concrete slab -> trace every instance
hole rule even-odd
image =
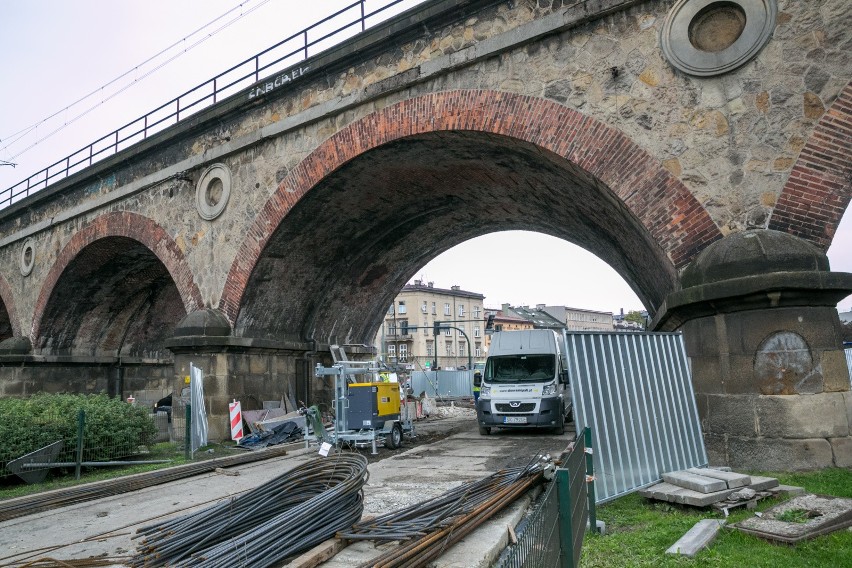
[[[728,488],[726,482],[721,480],[689,472],[683,470],[681,471],[669,472],[662,475],[664,481],[685,488],[702,493],[711,493],[720,491]]]
[[[705,548],[715,539],[725,522],[724,520],[708,519],[703,519],[697,523],[674,544],[670,548],[666,550],[666,554],[676,554],[692,558],[701,550]]]
[[[703,493],[682,487],[666,482],[662,482],[643,489],[638,492],[643,497],[699,507],[705,507],[726,499],[733,493],[742,488],[727,489],[711,493]],[[778,479],[759,476],[752,476],[752,484],[748,487],[756,491],[763,491],[778,486]]]
[[[749,475],[732,472],[721,471],[708,468],[690,468],[686,470],[686,472],[721,480],[726,482],[728,488],[733,488],[746,487],[752,483],[751,478]]]

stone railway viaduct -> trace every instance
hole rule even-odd
[[[206,370],[212,433],[224,435],[228,400],[241,397],[247,405],[284,394],[313,403],[327,394],[311,373],[331,343],[369,343],[394,295],[423,264],[458,243],[497,230],[526,229],[569,240],[600,256],[623,276],[654,316],[655,329],[684,331],[711,462],[769,468],[852,466],[852,401],[840,344],[835,303],[852,290],[852,275],[831,272],[825,254],[852,194],[852,5],[845,0],[663,1],[610,0],[556,1],[431,0],[301,63],[287,73],[261,81],[0,211],[0,396],[18,396],[40,391],[98,391],[150,400],[181,386],[191,360]],[[513,258],[506,261],[534,277],[547,273]]]

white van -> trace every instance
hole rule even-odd
[[[491,428],[536,427],[552,428],[558,433],[564,433],[565,421],[570,421],[573,414],[573,408],[565,362],[558,335],[553,330],[529,330],[498,332],[492,335],[484,371],[482,375],[480,395],[476,405],[477,417],[480,435],[489,435]]]

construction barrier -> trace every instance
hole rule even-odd
[[[242,438],[244,437],[242,422],[243,422],[241,411],[241,403],[235,400],[231,403],[229,403],[229,411],[230,423],[231,439],[238,442]]]

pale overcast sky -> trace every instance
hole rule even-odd
[[[314,0],[310,3],[275,0],[0,0],[0,54],[4,55],[0,87],[0,160],[16,162],[17,168],[0,166],[0,191],[7,188],[165,102],[337,10],[352,1]],[[485,294],[488,307],[506,302],[516,305],[555,304],[617,312],[643,308],[634,293],[610,267],[583,249],[550,236],[514,231],[486,235],[454,247],[422,268],[417,275],[441,288],[455,285]],[[547,278],[532,279],[523,274],[495,278],[488,268],[505,259],[510,254],[554,267]],[[829,252],[833,270],[852,272],[852,216],[848,212]],[[839,304],[844,311],[852,309],[852,295]],[[387,4],[387,0],[371,0],[368,10]],[[147,63],[151,57],[177,43],[170,51]],[[97,95],[73,104],[95,90]],[[396,10],[418,3],[410,0]],[[109,86],[101,87],[124,75]]]

